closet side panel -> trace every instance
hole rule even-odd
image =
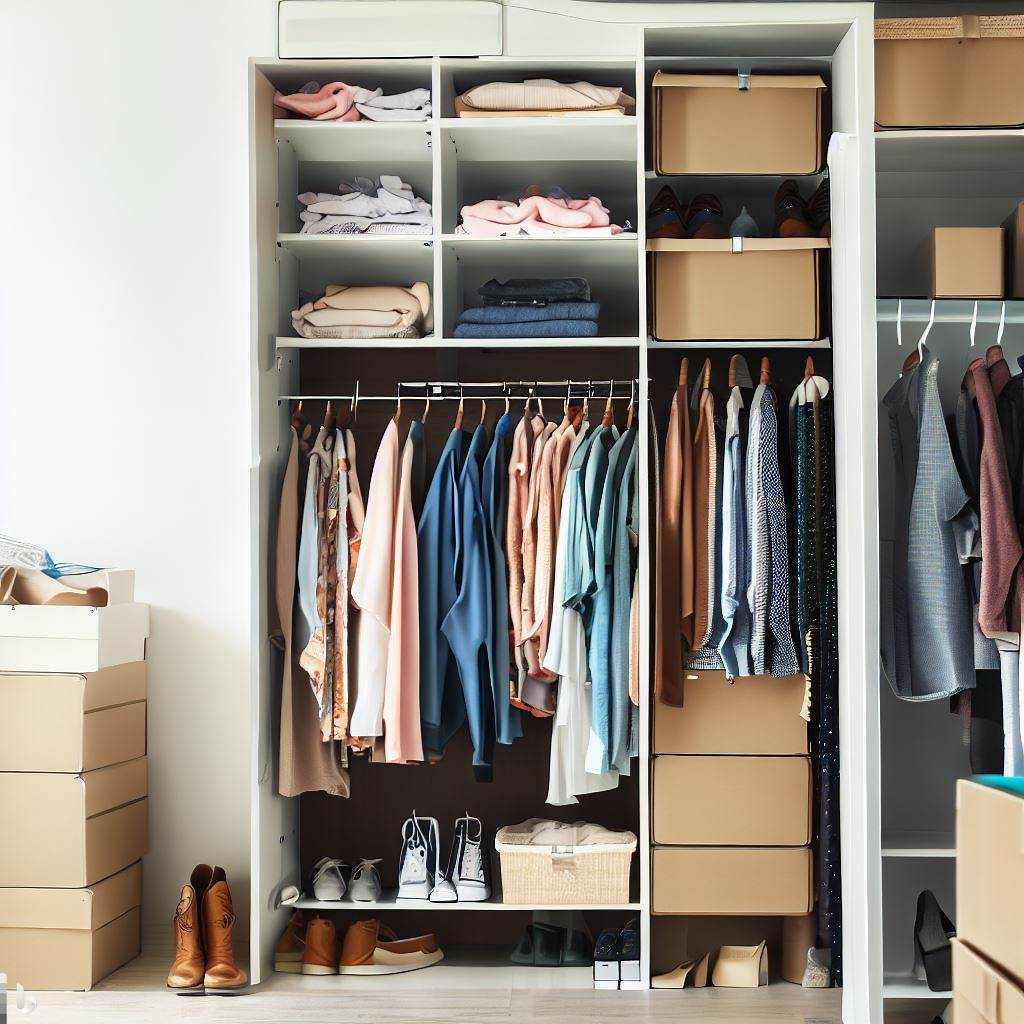
[[[251,610],[253,657],[252,699],[251,888],[250,977],[255,984],[269,968],[279,929],[273,907],[276,887],[287,875],[298,876],[298,802],[280,797],[277,791],[277,749],[280,655],[269,643],[269,604],[271,596],[273,548],[271,539],[276,532],[276,509],[286,455],[287,406],[277,404],[279,376],[287,388],[290,360],[278,368],[275,346],[278,310],[277,217],[277,153],[273,122],[273,87],[257,66],[250,66],[250,182],[251,198],[250,241],[252,273],[252,422],[254,445],[251,476],[252,602]]]
[[[836,51],[833,65],[834,129],[828,160],[833,206],[832,270],[839,604],[842,865],[844,989],[842,1018],[847,1022],[881,1023],[881,946],[880,773],[878,725],[878,541],[876,440],[877,426],[874,309],[874,266],[873,27],[871,6],[865,3]]]

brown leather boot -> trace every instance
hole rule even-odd
[[[225,872],[222,868],[214,866],[209,887],[205,891],[202,902],[202,920],[206,954],[206,968],[203,982],[206,990],[231,990],[245,987],[248,975],[235,964],[232,937],[235,918]]]
[[[295,910],[291,916],[275,948],[274,961],[274,968],[275,972],[292,973],[301,973],[303,955],[306,943],[306,935],[307,927],[304,915],[301,910]]]
[[[176,989],[194,989],[202,987],[205,968],[205,959],[199,909],[202,896],[208,885],[212,869],[206,865],[198,865],[192,873],[190,883],[182,887],[174,918],[175,946],[175,956],[167,977],[167,986]]]
[[[301,973],[307,975],[329,975],[338,973],[339,953],[339,945],[337,933],[333,922],[327,919],[316,917],[307,924],[306,941],[302,958]]]

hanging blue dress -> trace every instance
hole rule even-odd
[[[491,571],[491,595],[490,682],[495,721],[494,726],[496,743],[507,745],[522,737],[522,714],[509,700],[510,643],[509,639],[510,619],[508,596],[509,588],[505,543],[509,480],[508,474],[514,423],[510,413],[504,413],[495,425],[492,442],[483,466],[482,485],[484,512],[487,522],[487,548]]]
[[[419,583],[420,668],[420,708],[424,751],[428,758],[437,759],[450,739],[466,719],[466,709],[458,673],[448,641],[440,627],[458,596],[455,571],[456,522],[458,515],[458,482],[469,445],[470,434],[455,428],[446,442],[426,495],[417,531]]]
[[[459,673],[473,749],[474,772],[478,781],[490,781],[493,776],[493,757],[495,722],[491,684],[492,668],[491,645],[492,569],[488,553],[487,535],[488,525],[482,498],[482,470],[488,446],[487,429],[481,424],[474,431],[459,479],[458,498],[458,516],[456,521],[455,574],[457,597],[441,625],[454,657]]]

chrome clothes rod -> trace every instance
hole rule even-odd
[[[972,322],[976,300],[978,307],[977,323],[996,324],[1000,322],[1002,309],[1005,304],[1005,323],[1010,324],[1024,324],[1024,299],[936,299],[934,323],[939,324],[943,323],[968,325]],[[886,298],[876,300],[876,320],[880,323],[896,323],[898,305],[902,303],[902,323],[927,323],[930,318],[932,300],[924,298]]]
[[[387,395],[363,395],[356,386],[355,392],[347,392],[315,395],[309,394],[279,396],[278,401],[317,401],[356,400],[360,402],[377,401],[394,403],[399,398],[437,401],[467,399],[508,399],[548,398],[633,399],[637,397],[638,381],[634,379],[596,380],[576,381],[545,381],[533,382],[519,381],[497,382],[402,382],[397,385],[395,392]]]

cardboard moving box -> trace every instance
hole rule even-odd
[[[1024,62],[1024,16],[972,16],[950,18],[893,19],[875,21],[875,121],[881,129],[981,127],[1024,127],[1024,94],[1019,76]]]
[[[809,752],[807,722],[801,715],[807,695],[807,683],[803,675],[780,678],[764,677],[739,677],[730,682],[723,671],[688,672],[684,673],[683,707],[670,706],[656,700],[654,709],[653,754],[733,754],[804,755]]]
[[[0,886],[79,887],[90,885],[118,871],[142,857],[147,851],[147,763],[144,757],[77,775],[44,773],[0,773],[0,806],[4,811],[6,826],[0,848]]]
[[[652,912],[657,914],[696,915],[796,915],[809,913],[813,907],[812,886],[813,860],[808,847],[773,848],[769,847],[656,847],[652,855]]]
[[[12,989],[18,983],[30,990],[86,990],[140,953],[140,909],[142,890],[142,864],[138,862],[86,889],[0,888],[0,964]]]
[[[1024,796],[961,779],[957,785],[957,841],[956,874],[957,905],[956,920],[958,937],[982,955],[998,964],[1020,984],[1024,986]]]
[[[0,746],[0,772],[51,772],[78,773],[145,756],[146,752],[146,663],[132,662],[86,674],[0,674],[0,717],[4,730],[4,739]]]
[[[1006,256],[1006,271],[1005,278],[1006,290],[1009,297],[1018,298],[1024,297],[1024,203],[1019,203],[1011,215],[1003,224],[1005,234]]]
[[[651,87],[654,168],[658,174],[761,174],[796,175],[817,173],[824,165],[824,105],[825,83],[819,75],[711,73],[686,74],[657,71]]]
[[[1024,991],[999,968],[988,962],[958,938],[952,938],[954,1020],[958,1024],[1024,1024]]]
[[[822,337],[827,320],[825,304],[829,238],[745,238],[741,239],[651,239],[647,243],[651,285],[652,332],[657,340],[814,340]]]
[[[1005,263],[1004,242],[1003,227],[989,228],[938,227],[933,232],[932,256],[933,268],[932,296],[936,298],[1002,298],[1005,293],[1004,272]]]
[[[659,845],[702,846],[805,846],[811,842],[811,774],[809,757],[717,756],[661,756],[654,759],[652,793],[652,841]]]

